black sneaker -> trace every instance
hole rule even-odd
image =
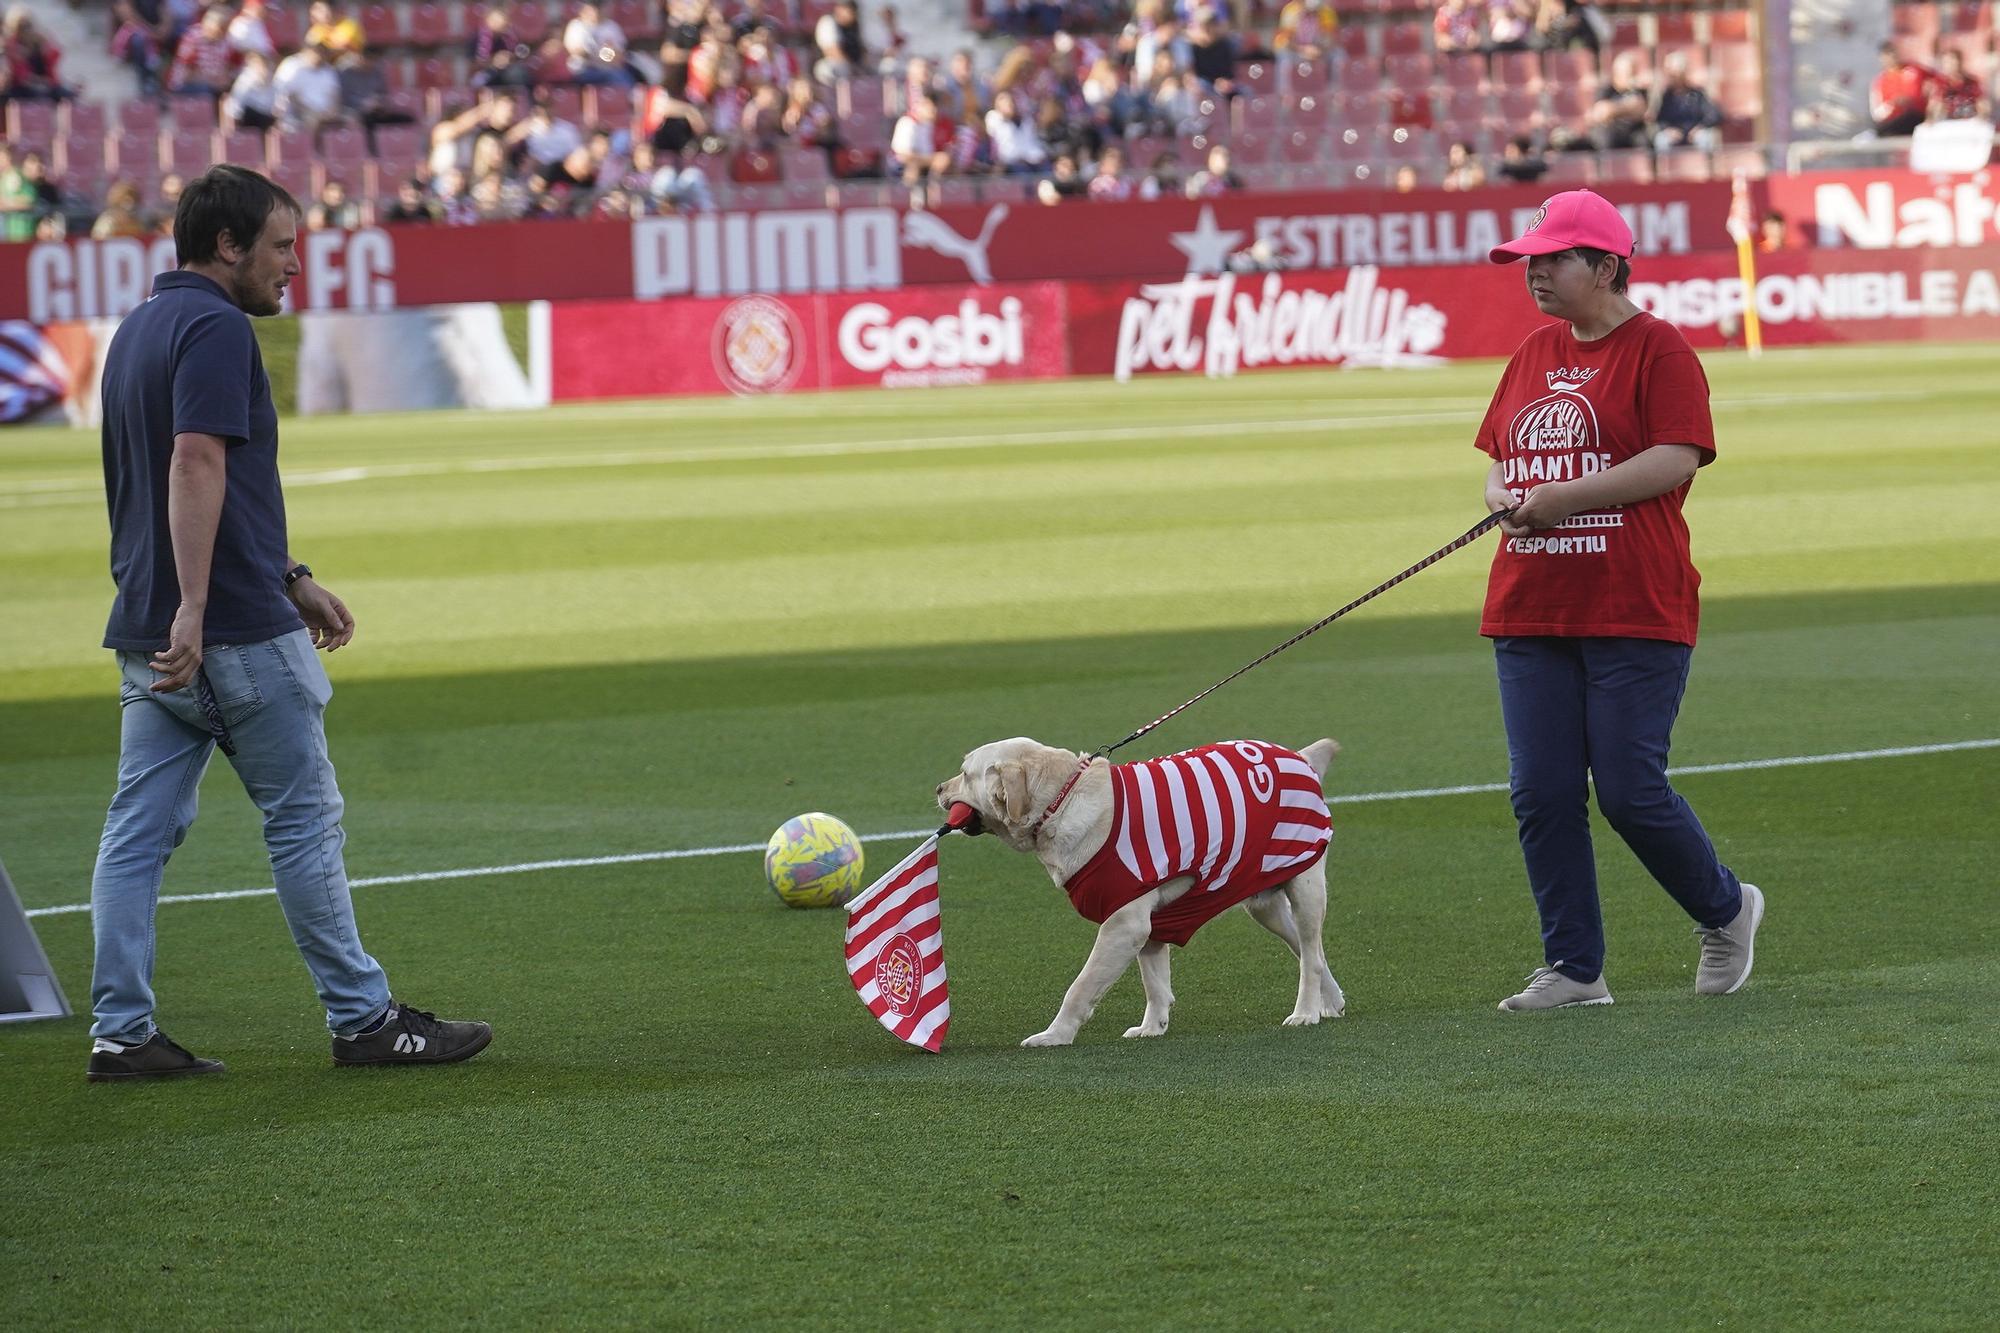
[[[170,1039],[163,1031],[156,1029],[145,1043],[129,1046],[102,1039],[94,1042],[87,1069],[88,1081],[105,1081],[221,1073],[226,1068],[222,1062],[196,1056]]]
[[[332,1040],[332,1057],[338,1065],[375,1065],[447,1063],[467,1060],[488,1046],[493,1033],[486,1022],[440,1020],[435,1015],[393,1001],[385,1020],[374,1031],[352,1037],[335,1036]]]

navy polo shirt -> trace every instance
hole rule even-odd
[[[134,651],[163,651],[181,600],[168,520],[168,474],[177,433],[204,433],[226,441],[226,491],[215,539],[203,636],[205,643],[250,643],[271,639],[305,627],[282,586],[287,554],[286,518],[277,465],[277,418],[261,354],[248,317],[214,281],[188,271],[158,275],[152,296],[121,323],[106,354],[102,377],[102,448],[111,526],[111,570],[118,589],[103,646]]]

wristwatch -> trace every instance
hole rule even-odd
[[[283,585],[288,592],[298,580],[312,576],[313,572],[308,565],[301,563],[286,571],[283,577]]]

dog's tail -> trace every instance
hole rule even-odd
[[[1330,738],[1323,738],[1303,748],[1299,752],[1323,780],[1334,756],[1340,752],[1341,748],[1337,741]]]

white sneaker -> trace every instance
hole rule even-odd
[[[1764,913],[1764,896],[1756,886],[1745,883],[1741,885],[1742,901],[1738,916],[1720,928],[1696,928],[1694,933],[1702,940],[1696,985],[1698,994],[1732,994],[1741,988],[1749,978],[1754,960],[1754,940]]]
[[[1615,1003],[1602,977],[1588,983],[1579,982],[1549,967],[1543,967],[1530,974],[1523,990],[1499,1002],[1499,1010],[1514,1012],[1594,1005],[1608,1005]]]

